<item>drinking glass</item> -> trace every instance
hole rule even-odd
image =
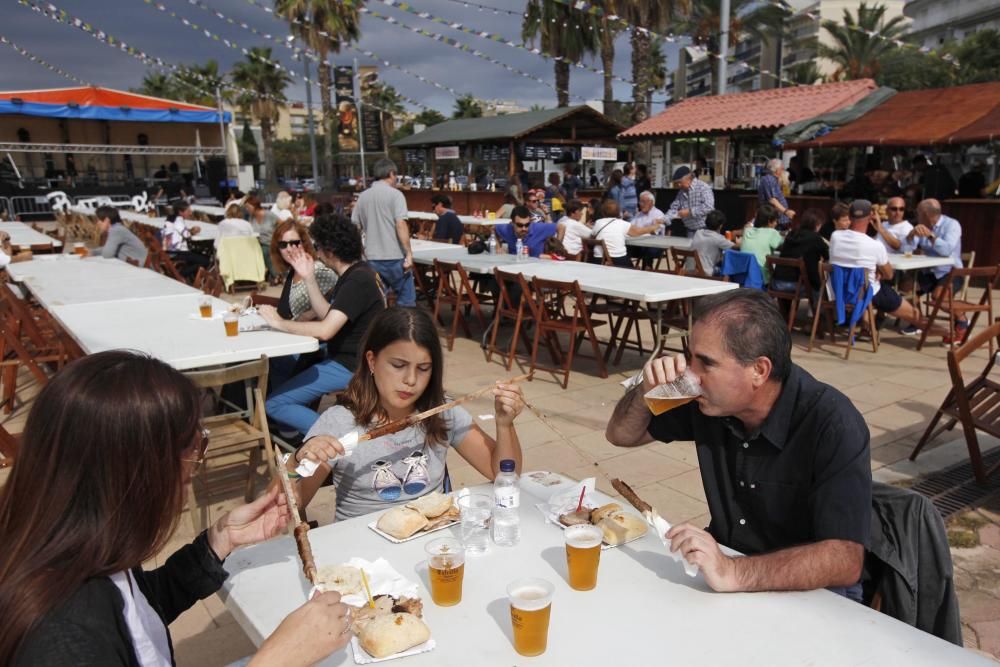
[[[683,374],[670,383],[658,385],[644,395],[644,399],[652,414],[658,415],[698,398],[701,394],[701,387],[697,377],[690,370],[686,370]]]
[[[213,307],[212,298],[208,296],[202,296],[199,300],[199,310],[202,318],[211,318],[213,314]]]
[[[494,503],[493,498],[484,494],[472,494],[458,498],[461,521],[461,530],[462,542],[468,555],[480,555],[486,553],[489,547],[489,539],[491,524],[492,510]]]
[[[568,581],[572,589],[582,591],[592,590],[596,587],[603,535],[602,529],[594,525],[580,524],[567,527],[564,531],[568,576]]]
[[[223,318],[226,334],[229,337],[234,337],[238,335],[238,321],[239,317],[237,313],[228,312],[224,314]]]
[[[507,591],[510,607],[515,651],[524,656],[535,656],[543,654],[547,647],[547,637],[551,611],[551,599],[554,592],[554,585],[545,579],[535,578],[525,578],[516,580],[507,586]]]

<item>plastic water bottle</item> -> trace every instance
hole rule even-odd
[[[515,470],[515,461],[508,459],[500,461],[500,472],[494,480],[494,494],[495,504],[492,521],[494,543],[499,546],[514,546],[519,543],[520,535],[520,518],[519,511],[520,499],[519,478]]]
[[[488,244],[488,251],[490,255],[497,255],[497,239],[495,233],[490,236]]]
[[[518,262],[522,261],[523,257],[523,252],[524,246],[522,240],[519,238],[517,238],[515,248],[515,261]]]

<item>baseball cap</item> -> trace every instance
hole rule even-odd
[[[872,210],[872,205],[870,201],[863,199],[858,199],[851,202],[849,216],[854,219],[858,219],[866,217],[870,215]]]
[[[691,173],[691,169],[687,166],[682,166],[677,168],[674,172],[672,177],[672,181],[678,181]]]

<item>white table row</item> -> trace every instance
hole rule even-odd
[[[23,284],[29,290],[42,306],[49,310],[57,306],[119,301],[125,299],[141,299],[166,296],[189,296],[193,302],[201,292],[195,288],[153,271],[132,266],[119,260],[96,257],[83,259],[73,254],[38,256],[33,261],[10,264],[7,271],[13,281]]]
[[[491,226],[510,223],[512,219],[506,218],[486,218],[477,216],[459,215],[459,220],[466,225]],[[413,220],[436,221],[439,216],[435,213],[415,211],[407,211],[407,218]]]
[[[51,244],[55,248],[62,248],[62,242],[36,230],[29,226],[23,223],[14,221],[15,222],[0,222],[0,231],[7,233],[11,240],[11,244],[14,248],[22,250],[28,250],[33,245],[38,245]]]
[[[666,236],[652,235],[648,234],[642,236],[626,238],[626,244],[631,246],[656,248],[665,250],[671,248],[691,249],[692,245],[691,239],[686,237]]]
[[[459,536],[457,527],[399,544],[391,544],[366,526],[377,517],[371,515],[337,522],[308,532],[318,566],[341,564],[356,556],[370,561],[383,557],[404,577],[418,584],[425,620],[437,645],[433,651],[405,658],[406,667],[443,667],[531,665],[731,665],[768,667],[794,665],[843,667],[866,665],[949,666],[994,664],[988,660],[829,591],[730,594],[712,592],[701,577],[689,578],[652,532],[625,546],[601,552],[597,589],[581,593],[568,587],[562,530],[545,522],[534,504],[542,500],[521,488],[521,542],[515,547],[493,547],[484,555],[466,559],[461,603],[451,607],[435,606],[429,593],[424,548],[427,542],[441,536]],[[294,541],[288,536],[235,551],[224,564],[230,575],[220,592],[232,614],[254,644],[259,646],[289,613],[307,601],[310,585],[303,577]],[[543,577],[555,585],[546,653],[534,658],[522,658],[513,649],[506,584],[521,577]],[[320,664],[326,666],[354,664],[350,649],[332,655]],[[472,491],[491,494],[491,487],[483,484]],[[669,507],[660,507],[667,519],[671,518]]]
[[[193,211],[214,217],[223,218],[225,217],[225,207],[220,206],[201,204],[192,204],[190,207]]]
[[[53,316],[88,354],[114,349],[133,349],[148,353],[181,370],[257,359],[263,354],[273,357],[314,351],[319,347],[315,338],[270,331],[241,332],[237,337],[226,337],[220,314],[230,305],[223,300],[213,299],[214,309],[219,316],[211,320],[199,318],[198,307],[203,294],[196,289],[147,269],[138,268],[116,260],[97,258],[81,259],[73,255],[50,255],[27,262],[11,264],[8,271],[13,281],[21,283]]]
[[[905,271],[918,270],[952,265],[953,261],[950,257],[943,257],[923,255],[917,255],[907,256],[903,254],[889,253],[889,262],[893,269],[899,271]]]
[[[119,209],[119,215],[125,222],[142,224],[162,230],[167,222],[166,218],[149,216],[145,214],[125,209]],[[188,226],[199,227],[199,233],[191,238],[196,241],[202,241],[215,240],[218,236],[218,228],[216,224],[197,221],[189,221]],[[69,211],[92,218],[95,212],[79,206],[71,206]]]
[[[187,370],[209,366],[255,360],[263,354],[273,357],[312,352],[319,348],[315,338],[272,331],[240,332],[238,336],[228,337],[220,314],[231,305],[220,299],[212,299],[216,317],[211,319],[201,318],[198,310],[201,294],[193,294],[56,306],[49,311],[87,354],[116,349],[129,349],[147,353],[164,361],[178,370]]]

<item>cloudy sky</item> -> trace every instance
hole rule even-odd
[[[363,16],[360,48],[375,52],[379,57],[463,93],[489,99],[512,99],[523,105],[555,106],[554,89],[374,16]],[[101,42],[79,29],[56,22],[13,0],[3,0],[0,10],[0,33],[31,53],[92,84],[122,89],[139,86],[147,68],[142,62]],[[200,33],[142,0],[50,0],[54,6],[104,32],[173,64],[196,64],[214,58],[225,71],[244,55]],[[279,38],[288,35],[287,24],[262,10],[274,0],[154,0],[179,16],[243,47],[273,46],[275,59],[300,74],[302,66],[291,59],[292,52],[202,9],[199,4]],[[552,62],[522,49],[508,47],[418,17],[376,0],[368,0],[368,8],[397,22],[451,38],[550,84],[554,83]],[[411,0],[413,8],[479,31],[488,31],[520,42],[521,16],[468,5],[461,0]],[[0,67],[3,90],[62,87],[76,84],[26,59],[6,45],[0,44]],[[450,115],[455,97],[406,73],[381,66],[381,76],[405,96]],[[597,74],[575,68],[571,70],[571,104],[602,97],[602,77]],[[630,80],[628,36],[621,36],[617,43],[615,74]],[[477,4],[503,10],[522,11],[524,0],[477,0]],[[373,64],[372,60],[359,53],[347,50],[335,59],[338,64],[348,64],[357,55],[360,64]],[[287,90],[289,99],[304,100],[306,90],[300,78]],[[615,82],[616,99],[630,99],[630,87],[624,82]],[[676,64],[675,48],[667,48],[669,66]],[[45,0],[30,0],[44,7],[51,4]]]

